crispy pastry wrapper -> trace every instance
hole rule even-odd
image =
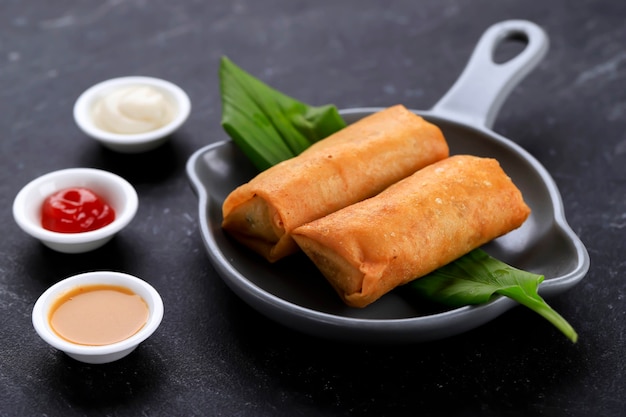
[[[321,271],[346,304],[355,307],[365,307],[396,287],[429,273],[493,239],[519,227],[530,214],[530,210],[523,200],[521,193],[494,159],[459,155],[435,163],[398,182],[376,196],[299,227],[292,232],[294,239]]]
[[[399,104],[371,115],[314,144],[298,156],[278,164],[264,171],[247,183],[234,190],[226,199],[223,205],[223,228],[236,239],[272,262],[297,251],[298,247],[291,237],[292,229],[377,194],[384,189],[427,165],[447,157],[449,153],[448,146],[439,128]]]

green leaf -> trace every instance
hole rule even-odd
[[[555,326],[572,341],[576,342],[578,337],[576,332],[568,322],[545,302],[538,293],[538,286],[544,280],[544,276],[517,269],[490,256],[481,249],[477,249],[421,278],[415,280],[405,286],[410,290],[428,299],[453,307],[458,307],[487,302],[496,294],[506,296],[529,308],[542,316]]]
[[[340,116],[336,107],[332,105],[314,107],[296,100],[272,88],[246,72],[236,65],[226,57],[222,57],[220,65],[220,83],[222,103],[222,126],[235,143],[246,155],[258,169],[263,170],[297,155],[314,143],[345,127],[345,122]]]

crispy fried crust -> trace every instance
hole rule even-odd
[[[273,262],[298,250],[290,234],[294,228],[374,195],[425,166],[448,156],[448,146],[439,128],[399,105],[389,108],[362,119],[312,146],[299,156],[278,164],[263,172],[249,182],[237,188],[228,196],[223,205],[223,228],[235,238]]]
[[[355,307],[364,307],[394,288],[429,273],[487,242],[520,226],[528,217],[530,210],[523,200],[521,193],[494,159],[463,155],[448,158],[431,165],[390,187],[378,195],[297,228],[292,233],[295,240],[316,265],[346,303]]]

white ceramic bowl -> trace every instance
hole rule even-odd
[[[115,151],[125,153],[138,153],[154,149],[167,141],[172,133],[178,129],[187,119],[191,110],[191,105],[189,97],[180,87],[168,81],[152,77],[138,76],[129,76],[106,80],[91,87],[79,96],[74,106],[73,113],[75,121],[81,130],[89,136],[97,140],[105,146]],[[173,104],[176,110],[176,114],[170,122],[162,127],[145,133],[127,134],[113,133],[102,129],[95,124],[91,113],[93,108],[98,100],[117,89],[137,85],[149,86],[158,90]]]
[[[22,188],[15,198],[13,205],[13,216],[19,227],[27,233],[38,239],[45,245],[56,251],[67,253],[78,253],[90,251],[98,248],[105,244],[134,218],[138,207],[138,196],[132,185],[118,175],[106,171],[89,168],[70,168],[49,173],[35,179]],[[116,216],[113,222],[96,230],[79,233],[61,233],[44,229],[41,224],[41,207],[46,198],[57,191],[72,187],[84,187],[90,189],[102,198],[114,209]]]
[[[44,292],[35,303],[32,314],[32,320],[34,328],[41,338],[52,346],[64,352],[71,357],[79,361],[92,364],[99,364],[106,363],[121,359],[131,353],[139,344],[152,335],[161,323],[164,309],[162,300],[158,292],[148,283],[136,277],[124,273],[108,271],[94,271],[72,276],[57,283]],[[49,322],[50,309],[59,297],[79,286],[99,284],[110,285],[126,287],[144,299],[149,309],[149,314],[146,324],[134,335],[120,342],[101,346],[89,346],[72,343],[61,338],[53,330]]]

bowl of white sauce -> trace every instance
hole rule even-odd
[[[168,81],[152,77],[140,76],[128,76],[103,81],[91,87],[79,96],[73,110],[75,122],[83,132],[114,151],[126,153],[136,153],[148,151],[162,145],[187,119],[190,113],[191,105],[188,95],[178,86]]]

